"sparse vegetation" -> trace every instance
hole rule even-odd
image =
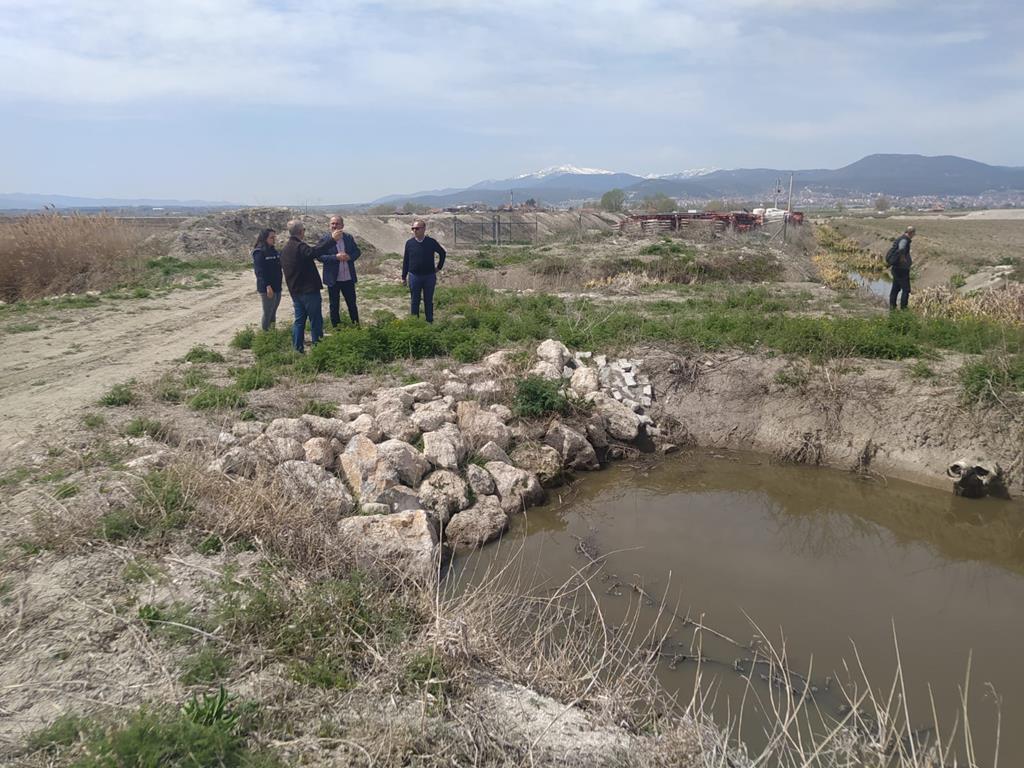
[[[100,404],[109,407],[118,407],[130,405],[136,402],[136,396],[133,389],[133,382],[114,385],[100,399]]]
[[[191,348],[184,358],[185,362],[196,363],[219,363],[225,360],[224,356],[218,352],[204,345],[196,345]]]
[[[243,393],[234,387],[222,387],[210,384],[203,384],[197,393],[189,399],[188,404],[193,410],[219,410],[240,408],[244,406],[246,401]]]
[[[536,376],[530,376],[517,383],[515,396],[513,404],[513,410],[518,416],[527,417],[539,417],[554,413],[569,413],[570,405],[559,383]]]

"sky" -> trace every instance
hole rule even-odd
[[[875,152],[953,154],[998,165],[1024,165],[1024,4],[1014,0],[717,0],[710,2],[517,0],[510,2],[444,0],[0,0],[0,191],[108,197],[200,199],[255,204],[326,204],[369,201],[387,194],[467,185],[565,163],[645,175],[708,167],[837,168]]]

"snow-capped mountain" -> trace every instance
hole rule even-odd
[[[560,165],[558,166],[553,166],[537,171],[516,176],[514,179],[542,179],[550,176],[570,174],[573,175],[612,175],[617,172],[603,169],[589,168],[583,168],[571,165]]]

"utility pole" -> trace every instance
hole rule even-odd
[[[788,221],[791,214],[792,208],[793,178],[793,174],[791,172],[789,187],[789,194],[787,206],[787,211],[784,216],[783,233],[783,243],[787,242]]]

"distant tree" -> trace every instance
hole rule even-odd
[[[707,202],[704,206],[704,211],[712,212],[715,211],[723,211],[728,209],[724,201],[720,200],[713,200]]]
[[[624,210],[624,206],[626,194],[622,189],[612,189],[603,194],[600,201],[600,208],[606,211],[613,212],[620,212]]]
[[[890,200],[884,195],[879,195],[874,202],[875,211],[884,212],[889,210],[891,206]]]
[[[538,204],[536,199],[531,197],[525,201],[524,206],[531,208],[537,208]]]
[[[676,200],[663,193],[657,193],[642,200],[642,207],[646,212],[655,213],[667,213],[675,211],[677,207]]]
[[[368,213],[372,215],[386,215],[395,213],[396,209],[394,205],[388,204],[379,204],[368,209]]]
[[[846,207],[843,201],[837,201],[835,205],[835,210],[839,213],[843,213]]]
[[[416,203],[410,200],[405,202],[402,208],[402,212],[406,214],[421,214],[429,212],[430,208],[425,205]]]

